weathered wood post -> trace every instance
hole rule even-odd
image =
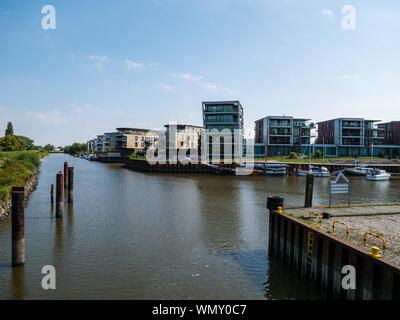
[[[68,167],[68,202],[71,203],[73,202],[73,190],[74,184],[73,179],[74,181],[74,168],[72,167]]]
[[[304,207],[312,207],[313,189],[314,178],[314,174],[312,173],[308,173],[306,179],[306,187],[305,198],[305,202]]]
[[[278,233],[277,217],[272,215],[270,211],[277,211],[279,206],[283,208],[284,199],[282,197],[276,196],[274,197],[268,197],[267,200],[267,208],[269,211],[269,247],[269,251],[270,255],[277,255],[278,251],[277,242],[278,244],[279,231]]]
[[[66,160],[64,163],[64,188],[67,188],[68,186],[68,163]]]
[[[13,187],[12,190],[12,266],[17,266],[25,264],[25,255],[24,232],[24,220],[25,216],[24,211],[24,187]]]
[[[51,184],[51,191],[50,189],[51,197],[51,204],[53,204],[54,200],[54,184]]]
[[[59,171],[58,175],[57,173],[56,186],[56,218],[61,218],[63,214],[63,175],[61,171]]]

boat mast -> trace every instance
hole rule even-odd
[[[267,165],[267,159],[268,143],[268,135],[269,125],[267,128],[266,135],[265,150],[265,156],[264,167],[268,166]]]

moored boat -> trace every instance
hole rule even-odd
[[[350,176],[367,176],[369,172],[373,170],[372,168],[363,167],[359,166],[357,167],[356,165],[356,167],[344,169],[343,171],[345,175]]]
[[[299,176],[307,176],[308,173],[310,173],[314,174],[315,177],[330,177],[330,175],[329,171],[326,167],[322,167],[310,166],[309,170],[299,170],[298,173]]]
[[[390,179],[391,174],[385,171],[386,170],[374,169],[373,171],[372,169],[366,177],[366,180],[373,181],[386,181]]]

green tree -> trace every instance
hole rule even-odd
[[[0,149],[3,151],[17,151],[21,150],[21,145],[17,137],[11,134],[9,134],[1,138],[0,139]]]
[[[54,149],[54,145],[48,144],[44,146],[44,149],[47,151],[52,151]]]
[[[8,135],[12,135],[14,134],[13,130],[13,126],[11,122],[9,122],[8,121],[7,126],[5,133],[6,137]]]
[[[86,143],[74,143],[70,146],[65,146],[64,149],[64,153],[72,154],[72,155],[76,154],[83,153],[86,151]]]
[[[323,154],[321,150],[317,149],[319,150],[316,150],[315,155],[317,158],[322,158]]]
[[[31,139],[27,137],[21,136],[16,136],[19,141],[21,146],[21,150],[34,150],[34,141]]]

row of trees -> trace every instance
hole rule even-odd
[[[44,149],[51,152],[55,147],[49,144],[43,148],[40,146],[35,146],[33,140],[27,137],[18,135],[14,135],[13,126],[11,122],[8,122],[5,132],[5,136],[0,138],[0,151],[14,151],[33,150],[37,150]]]
[[[65,146],[64,149],[64,153],[73,154],[71,155],[83,153],[86,151],[86,143],[73,143],[73,144],[69,146]]]

